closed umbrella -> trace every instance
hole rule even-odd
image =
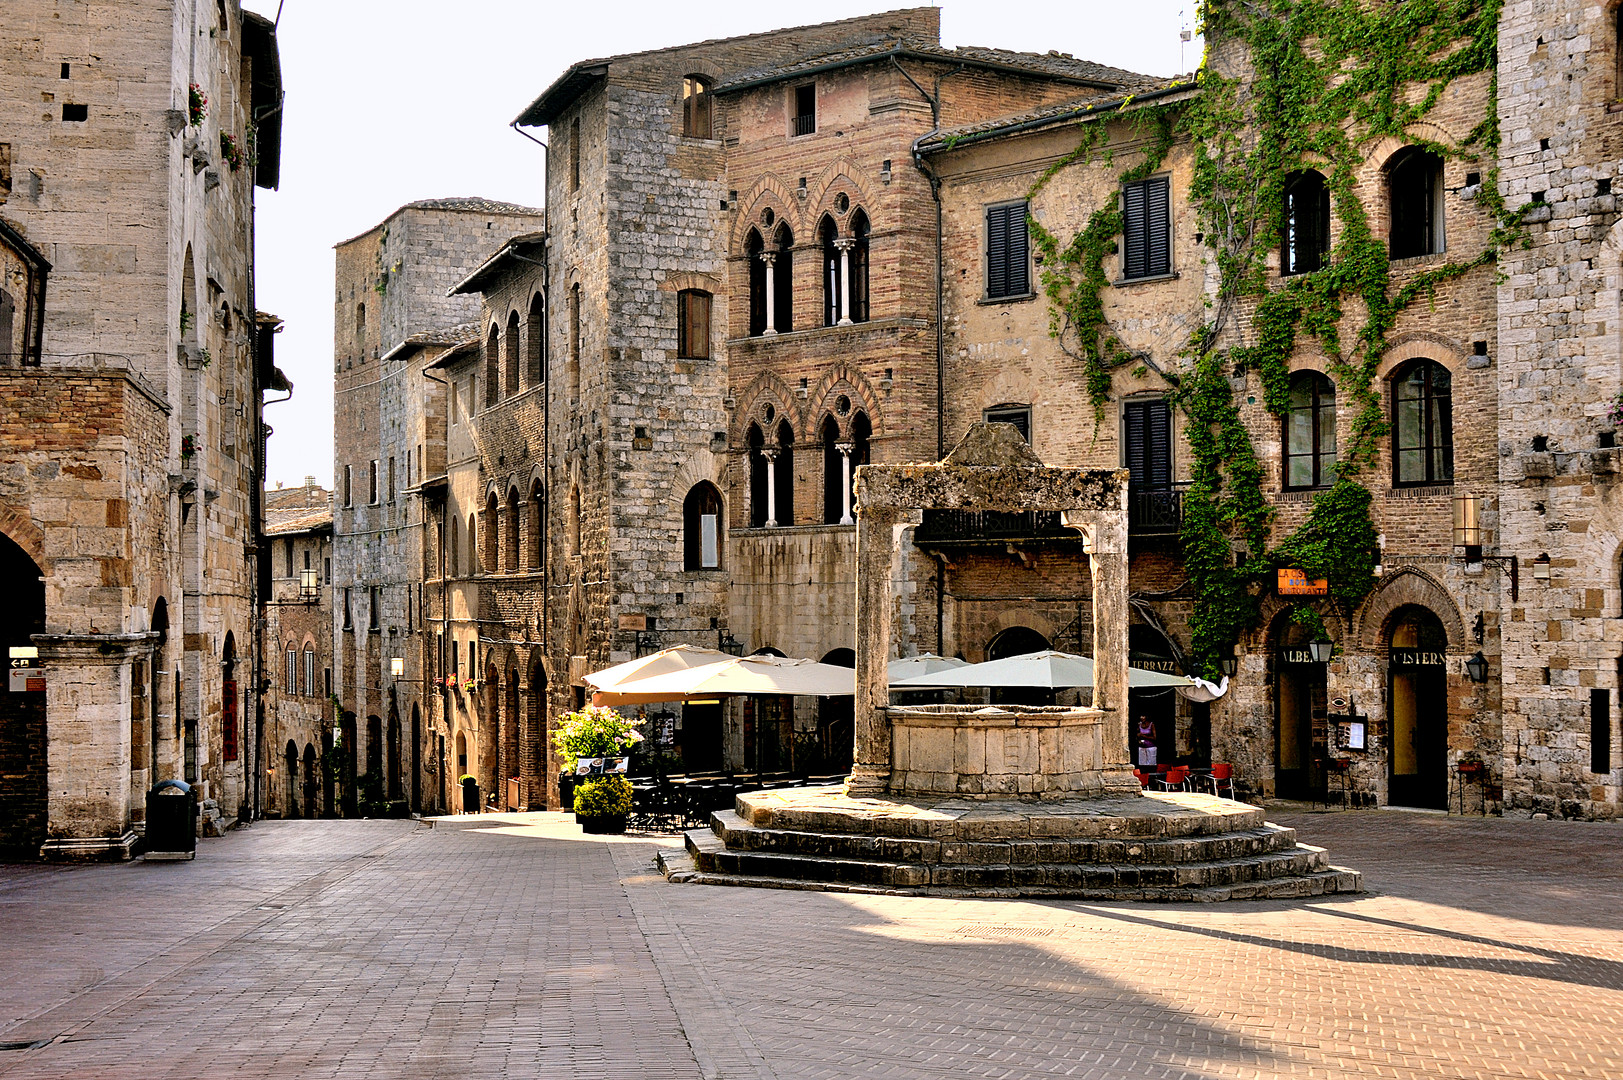
[[[1067,689],[1094,686],[1094,661],[1090,657],[1050,650],[1046,650],[909,678],[890,683],[892,689],[938,688],[943,686],[960,687],[1005,687]],[[1195,684],[1189,678],[1129,667],[1129,687],[1136,688],[1190,687]]]
[[[622,685],[620,689],[593,696],[601,704],[635,704],[744,695],[846,696],[855,694],[855,674],[854,669],[799,659],[791,659],[766,655],[752,655],[636,680]]]

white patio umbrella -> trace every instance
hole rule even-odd
[[[966,661],[956,658],[938,656],[934,654],[926,653],[890,661],[887,667],[888,682],[893,685],[904,679],[920,678],[942,672],[949,672],[968,666]],[[915,682],[910,688],[917,689],[937,689],[955,685],[949,683],[942,686],[926,686]]]
[[[799,659],[791,659],[766,655],[751,655],[623,683],[619,689],[593,695],[599,704],[636,704],[745,695],[847,696],[855,694],[855,674],[854,669]]]
[[[627,684],[653,677],[725,661],[734,658],[729,654],[718,650],[684,645],[678,645],[583,676],[583,681],[594,690],[593,703],[600,705],[633,703],[625,700],[603,700],[604,696],[618,691]]]
[[[1094,661],[1090,657],[1051,650],[1046,650],[890,682],[891,689],[958,687],[1011,687],[1065,689],[1094,686]],[[1129,687],[1137,688],[1193,687],[1194,681],[1185,677],[1129,667]]]

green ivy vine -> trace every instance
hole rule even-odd
[[[1375,374],[1398,315],[1449,282],[1496,262],[1499,249],[1520,239],[1519,213],[1508,213],[1498,192],[1496,37],[1501,0],[1410,0],[1397,4],[1349,0],[1202,0],[1202,33],[1245,77],[1222,75],[1209,57],[1198,74],[1199,94],[1183,102],[1140,111],[1132,122],[1153,132],[1140,161],[1117,178],[1123,184],[1155,172],[1177,140],[1188,139],[1195,159],[1190,191],[1219,282],[1206,322],[1189,337],[1174,396],[1185,415],[1191,465],[1180,536],[1193,600],[1191,655],[1213,677],[1220,657],[1257,621],[1262,583],[1279,566],[1293,566],[1327,580],[1332,603],[1349,614],[1373,587],[1377,544],[1364,477],[1377,459],[1388,427]],[[1387,245],[1375,235],[1356,187],[1369,147],[1390,135],[1449,159],[1483,163],[1479,198],[1496,224],[1484,249],[1435,265],[1394,291]],[[1336,483],[1317,494],[1303,525],[1271,548],[1275,512],[1262,491],[1263,470],[1233,395],[1230,378],[1256,370],[1265,407],[1278,417],[1288,410],[1290,361],[1301,339],[1315,340],[1342,409],[1351,409],[1350,440],[1338,450]],[[1108,399],[1112,371],[1135,356],[1109,328],[1103,301],[1104,259],[1113,252],[1123,224],[1114,193],[1066,245],[1033,218],[1030,223],[1050,307],[1050,332],[1067,354],[1083,362],[1088,394],[1098,414]],[[1266,265],[1283,227],[1283,186],[1289,174],[1312,167],[1325,175],[1339,234],[1321,269],[1279,281]],[[1418,139],[1410,129],[1426,120],[1456,80],[1485,74],[1489,82],[1483,117],[1457,146]],[[1103,120],[1086,125],[1082,144],[1038,178],[1028,196],[1034,199],[1059,171],[1092,158],[1108,140]]]

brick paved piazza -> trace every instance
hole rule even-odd
[[[78,868],[0,867],[0,1058],[0,1077],[1026,1077],[1623,1077],[1623,826],[1359,813],[1273,816],[1366,874],[1368,895],[1330,900],[1177,907],[920,899],[667,885],[652,873],[653,840],[585,838],[564,815],[513,815],[417,822],[265,822],[204,845],[196,863]]]

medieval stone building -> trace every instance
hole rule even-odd
[[[263,546],[271,580],[265,594],[265,679],[262,811],[267,817],[330,817],[335,811],[335,784],[323,766],[330,762],[329,699],[332,693],[332,622],[331,618],[332,538],[331,494],[309,477],[297,488],[278,488],[265,492]]]
[[[184,778],[196,787],[207,825],[220,825],[255,813],[257,575],[254,560],[262,471],[261,391],[279,382],[254,304],[253,188],[277,185],[282,95],[274,26],[229,0],[213,4],[127,3],[93,6],[24,2],[8,4],[0,35],[0,338],[0,544],[12,592],[2,636],[12,659],[40,667],[0,698],[0,849],[38,857],[128,857],[144,825],[144,794],[159,779]]]
[[[372,802],[444,807],[446,803],[445,742],[452,735],[441,712],[450,699],[427,691],[448,670],[440,652],[454,641],[438,586],[447,579],[439,566],[448,430],[471,413],[479,386],[448,387],[432,367],[449,351],[477,337],[478,300],[450,292],[510,237],[540,227],[538,210],[476,198],[423,200],[404,206],[375,228],[337,245],[335,292],[333,668],[335,769],[343,813],[358,813],[364,790]],[[474,554],[456,539],[468,515],[460,515],[442,550]]]

